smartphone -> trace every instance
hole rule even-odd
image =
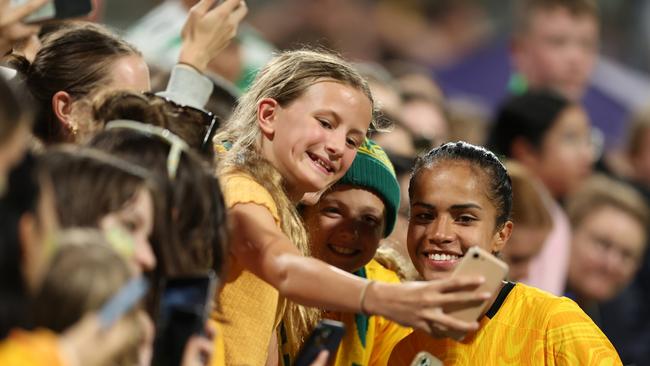
[[[475,276],[479,275],[485,277],[485,282],[473,291],[478,292],[489,292],[493,294],[499,289],[508,272],[508,265],[504,262],[493,255],[477,246],[469,249],[465,254],[460,262],[457,266],[452,274],[452,278],[462,276]],[[445,313],[453,316],[459,319],[470,322],[478,320],[485,310],[488,305],[489,300],[484,300],[471,307],[453,308],[445,308]],[[451,337],[460,340],[465,336],[459,333]]]
[[[92,4],[91,0],[51,0],[28,16],[23,20],[26,22],[31,23],[54,19],[65,19],[82,17],[88,15],[92,10]],[[30,0],[11,0],[11,6],[17,6],[22,5],[28,2]]]
[[[185,277],[169,278],[164,281],[160,303],[156,334],[154,345],[154,353],[152,365],[161,366],[175,366],[180,365],[187,340],[193,335],[200,334],[204,332],[206,322],[209,316],[218,281],[215,272],[211,271],[203,275]]]
[[[325,350],[329,351],[329,357],[334,357],[344,334],[345,334],[345,327],[343,323],[334,320],[322,319],[317,325],[304,344],[295,361],[294,366],[310,366],[324,349]]]
[[[425,351],[420,351],[415,357],[412,362],[410,366],[443,366],[443,363],[436,357],[429,353]]]
[[[99,317],[101,329],[108,329],[127,312],[133,308],[144,296],[146,294],[149,287],[147,280],[144,277],[140,276],[130,280],[110,299],[103,305],[99,312]]]

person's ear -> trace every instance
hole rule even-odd
[[[72,107],[73,99],[71,95],[64,91],[58,91],[53,95],[52,100],[52,109],[58,120],[63,124],[70,127],[70,116],[72,111]]]
[[[513,225],[513,221],[506,221],[506,223],[494,234],[492,247],[491,249],[492,253],[499,252],[501,251],[509,239],[512,233]]]
[[[538,159],[538,151],[527,140],[522,137],[516,137],[513,141],[511,145],[511,156],[517,161],[528,167],[530,169],[536,166]]]
[[[263,135],[272,140],[275,130],[275,124],[277,120],[277,113],[280,107],[279,103],[275,99],[271,98],[264,98],[258,102],[257,111],[257,116],[258,124]]]

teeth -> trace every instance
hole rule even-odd
[[[457,255],[445,254],[436,253],[434,254],[430,254],[428,255],[429,259],[437,261],[446,261],[457,260],[459,257]]]
[[[336,252],[340,254],[348,255],[352,254],[356,252],[356,249],[342,247],[338,246],[330,245],[331,249],[335,252]]]
[[[310,154],[312,158],[312,160],[322,167],[327,171],[330,172],[333,170],[327,162],[315,155]]]
[[[327,165],[323,160],[319,159],[318,158],[318,163],[322,166],[327,169],[329,169]]]

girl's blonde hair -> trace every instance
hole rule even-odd
[[[306,257],[310,252],[306,230],[294,203],[287,196],[284,186],[284,179],[280,174],[260,153],[261,134],[257,121],[257,107],[260,100],[266,98],[273,98],[284,108],[299,98],[311,86],[324,80],[339,82],[359,90],[370,99],[373,110],[373,126],[375,113],[374,101],[366,80],[347,62],[334,54],[308,50],[296,50],[281,53],[272,60],[260,71],[251,87],[240,99],[230,119],[214,138],[216,144],[228,143],[233,145],[220,159],[219,175],[242,172],[251,176],[269,192],[277,206],[281,221],[281,229]],[[292,356],[296,354],[304,340],[321,316],[320,310],[313,308],[306,308],[288,301],[284,314],[284,324],[287,331],[288,350]]]

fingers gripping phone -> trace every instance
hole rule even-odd
[[[165,281],[163,293],[161,297],[152,365],[161,366],[175,366],[180,365],[187,341],[192,335],[202,334],[211,310],[211,305],[217,286],[217,276],[211,271],[204,275],[186,277],[170,278]]]
[[[82,17],[88,15],[92,10],[92,4],[91,0],[52,0],[25,18],[25,21],[30,23],[54,19],[65,19]],[[23,5],[30,0],[11,0],[11,5],[16,6]]]
[[[484,250],[476,246],[471,248],[466,252],[461,261],[457,266],[451,276],[453,278],[463,276],[483,276],[486,281],[473,291],[476,293],[488,292],[493,294],[500,289],[502,282],[506,277],[508,272],[508,265],[490,253]],[[476,321],[485,311],[490,299],[475,303],[473,306],[468,306],[449,308],[445,308],[445,313],[458,319],[470,322]],[[461,339],[465,334],[455,334],[452,338]]]
[[[343,323],[336,321],[325,319],[320,321],[308,338],[295,360],[294,366],[310,366],[316,359],[321,351],[325,350],[329,351],[329,357],[334,357],[344,334],[345,334],[345,327]]]

